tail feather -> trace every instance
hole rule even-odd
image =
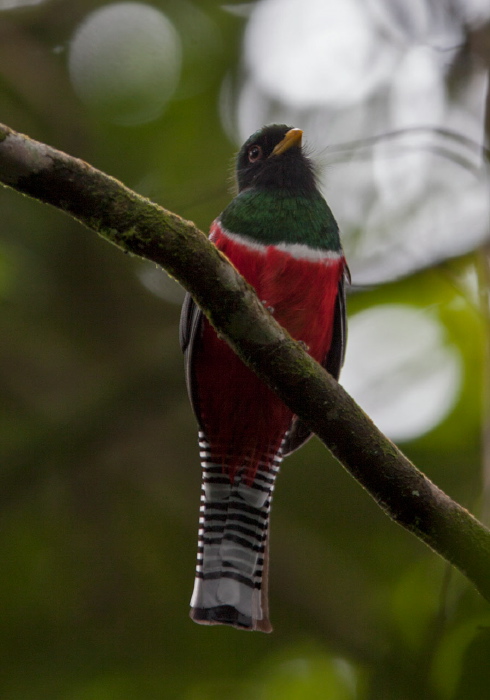
[[[203,471],[203,484],[200,509],[198,554],[194,590],[191,602],[191,618],[200,624],[227,624],[242,629],[269,631],[267,578],[269,513],[275,478],[279,470],[281,454],[268,455],[260,460],[254,481],[250,483],[247,466],[236,469],[233,478],[224,473],[223,466],[212,462],[211,450],[202,432],[200,442]]]

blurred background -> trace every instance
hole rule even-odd
[[[196,426],[186,395],[177,331],[183,290],[156,266],[125,255],[58,212],[5,189],[0,190],[0,695],[7,700],[217,699],[437,700],[489,698],[490,609],[464,578],[386,516],[315,438],[283,464],[272,513],[271,574],[272,635],[196,626],[187,618],[194,573],[200,481]],[[490,0],[308,0],[103,2],[99,0],[0,0],[0,121],[85,160],[205,229],[231,198],[233,156],[242,141],[263,124],[278,121],[302,128],[325,194],[339,222],[354,282],[349,297],[350,336],[342,382],[381,427],[435,483],[481,518],[490,523],[489,205],[486,143],[490,28]]]

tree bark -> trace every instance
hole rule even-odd
[[[486,599],[490,602],[490,531],[425,477],[376,426],[335,380],[319,365],[280,327],[258,299],[254,291],[229,262],[195,225],[141,197],[116,180],[81,161],[0,125],[0,183],[60,209],[126,252],[148,259],[163,267],[189,291],[220,334],[240,356],[318,436],[347,470],[357,479],[390,517],[413,533],[464,573]]]

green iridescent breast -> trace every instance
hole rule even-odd
[[[267,245],[283,243],[295,243],[307,245],[311,247],[335,251],[341,251],[338,225],[328,205],[320,193],[316,191],[303,195],[293,195],[289,192],[279,189],[262,190],[251,188],[240,193],[226,208],[220,216],[221,225],[229,231]]]

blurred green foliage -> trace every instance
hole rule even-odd
[[[187,618],[194,570],[200,478],[195,422],[187,401],[178,341],[179,291],[148,263],[126,257],[59,213],[2,188],[0,235],[0,611],[1,697],[10,700],[130,700],[140,698],[306,700],[487,698],[490,681],[489,608],[465,581],[412,536],[392,523],[315,439],[284,463],[272,514],[271,579],[272,635],[248,634],[231,629],[198,627]],[[183,39],[183,75],[177,91],[158,120],[130,128],[108,123],[80,103],[69,81],[66,56],[71,35],[89,11],[105,4],[98,0],[55,0],[0,13],[0,98],[3,123],[84,159],[205,229],[229,199],[229,165],[236,146],[223,133],[218,106],[223,78],[238,65],[244,20],[225,11],[217,1],[151,3],[168,14]],[[465,281],[478,261],[471,255],[406,279],[351,296],[351,313],[389,300],[434,309],[464,361],[464,385],[457,405],[441,426],[403,448],[418,466],[453,497],[478,513],[481,495],[482,382],[487,381],[487,326]]]

